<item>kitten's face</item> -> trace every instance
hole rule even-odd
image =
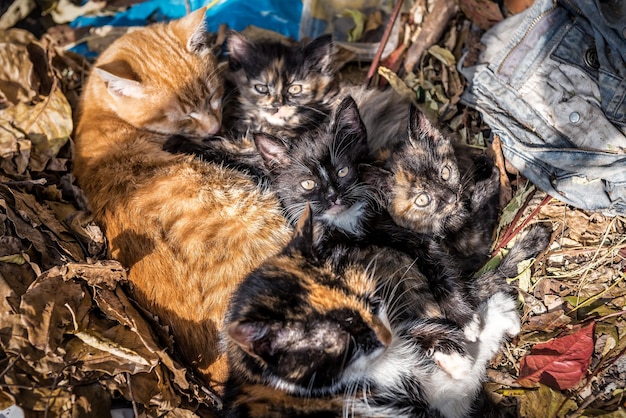
[[[295,128],[308,126],[326,117],[328,112],[327,105],[334,96],[335,89],[334,72],[331,67],[332,59],[332,45],[330,36],[323,36],[302,47],[289,46],[276,42],[260,41],[253,43],[238,33],[232,33],[229,38],[229,63],[233,80],[238,90],[242,116],[254,123],[264,123],[277,128]]]
[[[376,282],[363,268],[349,267],[339,274],[328,266],[316,264],[312,252],[312,226],[308,213],[304,218],[305,228],[300,225],[292,241],[283,253],[270,259],[248,276],[232,298],[226,328],[229,338],[229,358],[235,373],[248,373],[248,377],[288,392],[302,395],[330,393],[362,376],[372,362],[381,356],[392,339],[382,302],[374,295]]]
[[[114,56],[100,60],[92,75],[101,79],[106,87],[105,98],[118,116],[136,127],[159,133],[195,136],[204,136],[216,133],[221,126],[223,88],[222,76],[206,38],[207,34],[204,25],[204,11],[200,10],[168,25],[158,25],[144,29],[118,48]],[[160,50],[158,54],[141,54],[140,44],[146,43]]]
[[[367,153],[366,133],[354,101],[349,97],[342,102],[333,116],[327,129],[318,131],[302,138],[290,147],[279,139],[261,134],[255,135],[255,141],[267,167],[274,187],[284,207],[287,218],[295,225],[308,202],[317,221],[352,234],[361,234],[361,224],[374,195],[366,184],[359,179],[358,165]]]
[[[468,215],[462,197],[462,182],[453,148],[449,140],[433,127],[422,113],[413,107],[411,113],[408,140],[395,149],[388,162],[388,168],[391,172],[391,176],[388,210],[395,222],[404,227],[416,232],[440,235],[447,229],[453,229],[461,224]]]

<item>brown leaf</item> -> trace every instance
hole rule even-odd
[[[563,417],[570,411],[577,409],[576,403],[559,392],[555,391],[544,385],[540,385],[538,390],[530,391],[526,391],[524,396],[520,400],[520,407],[519,416],[526,418],[542,418]]]
[[[539,382],[553,388],[561,390],[568,389],[576,385],[586,374],[594,348],[594,337],[595,321],[573,333],[566,336],[554,339],[546,343],[536,344],[529,355],[525,356],[520,363],[520,375],[516,381],[523,386],[530,387]]]
[[[464,14],[475,24],[482,29],[486,30],[490,28],[495,24],[499,22],[504,18],[497,2],[490,0],[459,0],[459,5]]]

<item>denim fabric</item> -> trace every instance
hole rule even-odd
[[[462,60],[458,67],[470,83],[462,98],[463,102],[478,109],[495,134],[502,140],[504,156],[538,187],[558,199],[579,208],[611,214],[626,214],[626,2],[611,0],[538,0],[524,12],[506,19],[485,33],[482,39],[485,48],[477,65],[464,68]]]

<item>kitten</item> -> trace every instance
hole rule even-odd
[[[85,192],[94,215],[106,233],[110,254],[129,269],[128,277],[136,300],[171,329],[178,350],[186,364],[196,369],[204,380],[219,389],[227,374],[227,364],[222,353],[220,334],[228,299],[239,282],[266,258],[277,253],[289,239],[290,229],[284,220],[279,203],[273,194],[261,188],[246,175],[218,164],[166,152],[161,147],[173,135],[202,138],[219,130],[222,90],[222,78],[209,45],[205,41],[204,8],[179,20],[138,29],[118,39],[97,60],[85,86],[81,101],[75,138],[76,150],[74,173]]]
[[[463,327],[473,319],[473,309],[463,292],[461,276],[448,255],[431,237],[397,226],[379,204],[376,191],[361,178],[362,162],[369,160],[368,136],[355,101],[348,95],[336,108],[327,127],[303,135],[302,140],[292,144],[263,133],[254,134],[255,143],[266,165],[270,187],[275,190],[284,208],[287,219],[295,226],[305,207],[310,204],[316,220],[316,246],[321,253],[328,243],[344,242],[348,244],[365,246],[370,245],[387,246],[405,252],[415,258],[416,265],[427,276],[433,292],[450,320]]]
[[[460,267],[463,276],[469,276],[485,263],[488,258],[498,214],[499,172],[488,158],[469,156],[469,148],[457,146],[430,123],[426,116],[415,107],[411,106],[406,137],[390,149],[379,152],[379,156],[387,153],[384,166],[388,173],[378,172],[383,179],[374,179],[380,189],[390,215],[397,224],[415,232],[436,237]]]
[[[283,252],[268,259],[242,282],[232,299],[226,321],[229,359],[232,373],[225,396],[226,417],[266,417],[299,416],[445,417],[484,416],[486,409],[480,409],[479,394],[487,363],[507,335],[515,335],[521,327],[514,300],[505,279],[517,275],[517,261],[534,256],[547,245],[549,234],[544,228],[534,228],[514,247],[498,269],[483,275],[476,283],[476,290],[481,296],[497,288],[476,310],[481,321],[479,337],[475,343],[464,341],[462,330],[446,322],[429,292],[424,277],[414,269],[411,258],[395,250],[375,247],[361,248],[336,245],[329,257],[320,257],[314,246],[312,221],[305,210],[293,239]],[[409,303],[423,309],[408,321],[397,315]]]
[[[229,70],[228,77],[234,86],[236,99],[233,115],[225,118],[226,130],[245,134],[249,132],[265,132],[281,138],[296,139],[304,132],[314,128],[327,119],[331,106],[338,91],[338,86],[332,59],[334,53],[331,35],[324,35],[304,45],[287,45],[281,42],[266,40],[251,40],[236,32],[231,32],[227,42]]]

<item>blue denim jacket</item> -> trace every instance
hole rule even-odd
[[[626,214],[626,2],[605,0],[538,0],[524,12],[506,19],[485,33],[481,42],[486,46],[477,65],[464,68],[462,60],[458,68],[470,82],[462,98],[463,102],[478,109],[485,120],[502,141],[504,155],[522,174],[551,196],[579,208],[611,214]]]

